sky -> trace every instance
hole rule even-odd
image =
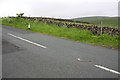
[[[81,17],[98,16],[109,16],[111,17],[118,16],[118,4],[119,0],[0,0],[0,17],[11,16],[16,16],[17,13],[24,13],[25,16],[36,17],[43,17],[60,18],[68,18],[68,19]]]

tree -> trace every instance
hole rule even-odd
[[[20,13],[18,14],[17,12],[16,16],[17,14],[17,18],[19,18],[23,17],[24,13]]]

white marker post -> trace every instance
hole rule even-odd
[[[102,34],[102,20],[101,22],[101,36]]]
[[[28,28],[30,31],[30,24],[28,24]]]

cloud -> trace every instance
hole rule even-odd
[[[29,15],[34,16],[41,16],[58,17],[65,18],[80,17],[85,16],[98,15],[105,16],[103,15],[112,16],[116,16],[117,14],[118,6],[117,8],[118,4],[118,0],[2,0],[0,4],[1,5],[0,9],[2,13],[0,13],[0,16],[6,16],[10,15],[15,16],[16,14],[17,13],[24,12],[27,17]]]

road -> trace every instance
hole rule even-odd
[[[0,25],[0,80],[2,77],[2,27]]]
[[[95,46],[82,43],[60,38],[46,35],[29,31],[25,30],[18,29],[13,27],[6,26],[2,26],[2,44],[3,44],[2,48],[3,52],[2,57],[2,77],[9,78],[117,78],[120,74],[118,71],[118,51],[103,47]]]

